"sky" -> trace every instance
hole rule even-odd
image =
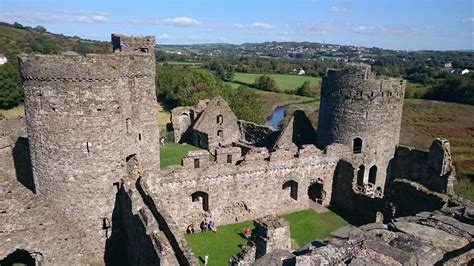
[[[249,42],[280,41],[306,41],[401,50],[443,50],[474,49],[474,0],[239,0],[136,0],[132,1],[104,0],[0,0],[0,21],[12,23],[17,22],[29,26],[41,25],[51,32],[97,40],[110,40],[110,33],[121,33],[131,35],[155,35],[158,44],[229,43],[239,44]]]

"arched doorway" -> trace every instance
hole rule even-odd
[[[35,260],[28,251],[20,249],[17,249],[17,250],[7,256],[2,260],[0,261],[0,265],[21,265],[34,266],[35,264]]]
[[[323,201],[326,195],[324,190],[323,183],[321,182],[314,182],[316,183],[312,183],[308,188],[308,196],[311,200],[316,202],[320,204],[322,204]]]
[[[282,185],[282,189],[287,190],[285,189],[289,189],[290,191],[290,197],[295,200],[299,199],[298,198],[298,183],[292,180],[289,180]]]
[[[201,202],[202,204],[202,209],[205,211],[209,211],[209,197],[208,193],[200,191],[198,191],[191,194],[192,200],[192,202]]]

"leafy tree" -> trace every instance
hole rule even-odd
[[[221,59],[217,59],[213,60],[209,63],[208,68],[214,72],[219,78],[225,81],[230,81],[232,80],[234,76],[234,72],[233,68],[231,64]]]
[[[263,76],[260,76],[255,79],[255,83],[253,85],[257,88],[265,91],[269,91],[273,92],[278,91],[278,88],[274,79],[269,76],[265,75],[261,75]]]
[[[430,99],[445,101],[450,101],[463,103],[470,104],[474,104],[474,73],[470,73],[466,75],[460,75],[450,74],[445,80],[435,87],[428,93],[426,97]]]
[[[265,120],[263,109],[263,103],[254,91],[245,86],[240,86],[239,88],[229,95],[229,101],[231,109],[233,110],[237,117],[237,118],[252,122],[259,124],[264,124]]]
[[[0,66],[0,109],[9,109],[14,107],[21,103],[22,99],[22,95],[20,83],[20,76],[18,68],[18,64],[16,60],[10,60],[5,64]]]
[[[304,81],[304,82],[296,91],[296,95],[309,97],[318,98],[319,98],[319,90],[317,87],[311,86],[310,81]]]

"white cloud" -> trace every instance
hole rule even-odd
[[[162,20],[163,24],[177,26],[199,26],[203,24],[203,23],[195,19],[188,17],[177,17],[173,18],[169,18]]]
[[[24,10],[22,11],[9,11],[4,13],[5,18],[9,19],[13,21],[36,23],[51,22],[68,22],[91,23],[103,23],[114,22],[106,13],[101,12],[97,12],[82,10],[56,10],[53,12],[33,11],[29,10]]]
[[[427,34],[432,32],[432,28],[429,27],[421,28],[402,26],[360,26],[353,28],[354,32],[365,34],[391,35],[402,36],[413,36],[423,34]]]
[[[251,29],[256,30],[268,30],[273,28],[272,25],[265,23],[256,22],[256,23],[251,24],[250,27]]]
[[[220,37],[219,36],[218,41],[223,42],[228,42],[228,39],[224,37]]]
[[[331,6],[330,10],[333,12],[338,13],[347,13],[351,12],[351,9],[348,8],[335,6],[333,6],[335,5]]]
[[[239,23],[235,23],[231,25],[231,28],[238,29],[240,29],[244,27],[245,26]]]
[[[155,36],[155,39],[158,40],[167,40],[172,38],[168,35],[166,34],[163,34]]]
[[[470,18],[463,19],[463,22],[466,23],[474,23],[474,17],[470,17]]]
[[[296,24],[296,27],[298,31],[307,32],[318,35],[327,35],[331,33],[332,32],[337,32],[345,30],[349,28],[350,24],[348,23],[341,22],[335,21],[315,21],[317,22],[312,22],[300,23]]]

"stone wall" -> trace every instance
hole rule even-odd
[[[153,55],[148,53],[123,53],[104,55],[29,55],[20,57],[20,67],[25,98],[26,126],[30,145],[35,187],[38,195],[51,201],[53,206],[66,215],[74,218],[90,238],[87,244],[100,250],[105,240],[101,231],[104,220],[111,220],[115,197],[114,184],[127,177],[127,159],[132,157],[138,159],[140,175],[159,168],[159,143],[156,116],[156,100],[154,83],[155,63]]]
[[[7,177],[12,180],[19,179],[23,179],[27,181],[26,173],[25,172],[22,178],[21,172],[19,177],[17,177],[16,170],[21,171],[26,171],[29,157],[28,144],[26,139],[25,120],[21,117],[8,119],[0,119],[0,176]],[[31,183],[31,174],[29,177]]]
[[[242,142],[247,143],[253,146],[259,147],[263,147],[272,148],[280,132],[275,130],[271,127],[259,125],[254,123],[242,120],[237,120],[240,130],[241,137],[240,139]]]
[[[238,165],[224,163],[210,162],[207,168],[194,168],[174,167],[162,170],[159,176],[144,179],[155,203],[167,211],[174,221],[184,230],[189,223],[199,224],[205,217],[211,217],[218,225],[259,218],[268,215],[276,215],[306,209],[309,205],[309,192],[314,184],[318,184],[320,190],[325,191],[322,203],[326,206],[330,201],[332,186],[332,179],[338,159],[332,156],[323,155],[301,158],[294,158],[287,160],[267,160],[263,159],[247,160]]]
[[[453,194],[453,181],[455,177],[455,170],[452,161],[449,142],[444,139],[435,139],[428,152],[401,146],[397,147],[395,156],[390,165],[390,170],[389,174],[392,179],[398,178],[402,178],[418,182],[431,190],[442,193]]]
[[[375,79],[369,65],[353,65],[339,70],[329,70],[323,80],[319,115],[317,145],[322,149],[332,143],[341,143],[350,147],[354,147],[354,141],[361,140],[360,148],[356,145],[356,152],[362,158],[362,162],[365,168],[364,183],[370,182],[369,169],[375,165],[378,173],[376,180],[372,181],[374,185],[384,189],[386,169],[395,152],[395,147],[399,141],[399,136],[405,85],[404,80],[392,79]]]
[[[142,52],[149,53],[154,55],[155,49],[154,51],[155,45],[155,40],[154,36],[144,36],[142,37],[128,36],[120,34],[112,34],[111,39],[112,37],[112,47],[114,52]]]
[[[274,216],[268,216],[259,219],[255,221],[255,229],[254,229],[256,248],[256,259],[260,258],[266,254],[270,253],[274,250],[280,249],[287,250],[291,250],[291,241],[290,228],[288,222],[284,219],[280,217]]]

